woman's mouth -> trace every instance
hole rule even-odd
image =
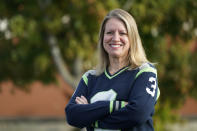
[[[111,47],[116,48],[121,47],[123,45],[121,44],[109,44]]]

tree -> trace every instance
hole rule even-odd
[[[94,1],[61,1],[63,2],[47,0],[28,1],[22,0],[15,0],[13,1],[1,1],[1,21],[6,21],[8,24],[5,29],[1,31],[1,54],[2,58],[0,62],[5,64],[0,66],[0,81],[10,79],[16,83],[23,85],[27,83],[30,83],[35,80],[40,80],[47,83],[55,80],[55,75],[56,71],[54,67],[54,63],[56,64],[60,73],[64,78],[72,87],[76,86],[77,80],[81,77],[81,73],[92,65],[93,61],[95,56],[94,53],[97,46],[97,37],[99,25],[102,19],[109,9],[116,6],[116,3],[108,1],[104,2]],[[74,63],[79,63],[83,63],[79,65]]]

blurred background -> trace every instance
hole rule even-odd
[[[133,15],[137,23],[139,31],[148,59],[152,62],[156,62],[158,71],[159,85],[161,92],[160,97],[156,105],[154,120],[155,131],[197,131],[197,125],[197,46],[197,0],[191,0],[99,0],[60,0],[1,0],[0,3],[0,131],[32,131],[36,130],[41,131],[66,131],[79,130],[68,125],[65,119],[64,108],[72,95],[79,80],[84,72],[93,68],[96,64],[96,51],[98,40],[98,34],[100,25],[105,15],[111,10],[115,8],[120,8],[125,10]]]

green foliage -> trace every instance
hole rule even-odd
[[[123,0],[100,0],[102,1],[90,0],[85,1],[73,0],[58,1],[52,0],[38,0],[34,1],[20,0],[5,1],[0,1],[0,25],[2,20],[7,20],[8,22],[6,29],[0,28],[0,81],[11,80],[18,84],[24,85],[35,80],[40,80],[44,82],[50,82],[54,81],[56,72],[50,52],[50,48],[48,44],[48,35],[51,34],[57,38],[62,55],[70,70],[72,70],[74,60],[79,56],[83,61],[83,69],[86,70],[95,65],[95,53],[97,46],[99,28],[102,20],[106,13],[112,9],[127,7],[127,10],[133,15],[136,20],[138,27],[148,58],[153,62],[157,62],[159,85],[161,91],[161,95],[157,104],[155,120],[156,130],[164,131],[164,124],[173,121],[177,119],[171,111],[181,106],[187,96],[197,96],[197,88],[194,86],[197,85],[197,71],[196,67],[197,63],[196,45],[197,29],[197,0],[138,0],[133,1]]]
[[[196,40],[197,34],[195,33],[197,28],[197,21],[196,16],[197,6],[197,2],[193,0],[189,0],[171,1],[172,0],[162,1],[163,0],[155,1],[142,0],[133,2],[132,6],[129,10],[132,15],[136,18],[142,39],[148,58],[154,62],[157,62],[158,73],[159,83],[159,87],[161,91],[161,95],[157,104],[156,112],[155,121],[156,130],[165,130],[165,124],[172,122],[178,119],[178,118],[172,111],[182,106],[187,96],[197,96],[197,91],[195,87],[196,83],[197,70],[195,68],[197,59],[196,54]]]
[[[97,46],[99,26],[104,15],[111,9],[117,6],[118,2],[104,1],[79,1],[73,0],[58,2],[60,1],[52,1],[48,0],[44,1],[39,0],[35,1],[14,0],[12,1],[1,1],[0,4],[5,6],[0,6],[0,21],[5,19],[8,21],[8,25],[5,31],[0,32],[1,37],[0,42],[0,63],[4,63],[0,65],[0,81],[11,79],[17,84],[23,85],[30,83],[35,80],[40,80],[44,82],[49,82],[53,81],[56,74],[53,61],[50,52],[50,48],[48,44],[48,35],[53,34],[57,38],[63,57],[70,68],[71,71],[72,69],[75,58],[80,57],[84,62],[84,71],[92,66],[90,61],[94,59],[95,50]],[[6,33],[12,36],[6,37]]]

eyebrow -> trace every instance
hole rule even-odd
[[[114,31],[114,29],[105,29],[105,31]],[[117,30],[123,32],[127,32],[127,30]]]

